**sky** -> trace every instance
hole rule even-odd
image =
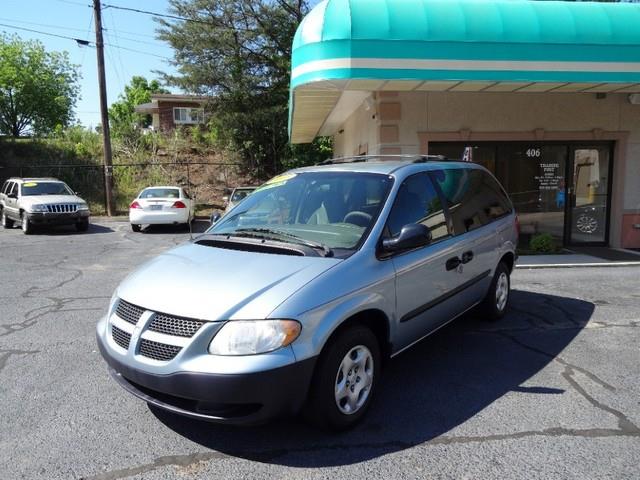
[[[92,47],[79,47],[75,41],[6,27],[8,25],[91,41],[95,42],[92,0],[0,0],[0,31],[11,34],[16,33],[23,39],[36,39],[41,41],[47,50],[67,51],[72,63],[79,65],[82,77],[80,81],[81,95],[74,110],[78,121],[88,127],[94,127],[100,123],[96,50]],[[115,101],[133,75],[141,75],[150,80],[158,76],[153,71],[175,72],[167,60],[172,57],[172,49],[165,43],[154,38],[157,25],[152,16],[110,8],[103,8],[102,17],[104,32],[107,91],[109,105]],[[153,11],[161,14],[168,13],[168,0],[102,0],[103,6],[110,5]],[[169,87],[175,94],[181,92]]]

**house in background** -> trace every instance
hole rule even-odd
[[[158,131],[171,131],[182,125],[191,126],[205,123],[205,106],[210,97],[178,94],[151,94],[151,102],[139,105],[135,107],[135,112],[143,114],[148,114],[152,116],[152,129]]]

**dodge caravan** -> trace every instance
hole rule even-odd
[[[334,160],[318,166],[292,170],[265,183],[201,236],[161,255],[138,268],[119,285],[104,316],[97,325],[97,343],[114,379],[130,393],[157,407],[194,418],[229,424],[257,424],[279,415],[291,415],[301,412],[320,427],[339,430],[351,427],[364,416],[380,384],[383,363],[474,307],[487,319],[500,319],[507,309],[517,240],[517,220],[510,200],[495,178],[480,165],[427,157],[387,160],[368,158]]]

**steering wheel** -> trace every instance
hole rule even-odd
[[[350,223],[362,227],[366,228],[372,220],[372,215],[365,212],[359,211],[352,211],[345,216],[343,220],[344,223]]]

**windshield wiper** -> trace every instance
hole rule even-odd
[[[294,243],[310,247],[310,248],[322,250],[325,257],[331,257],[335,254],[332,249],[323,243],[309,240],[303,238],[285,231],[266,228],[241,228],[227,234],[231,236],[240,236],[245,235],[258,236],[261,238],[267,238],[269,237],[276,240],[281,239],[287,239]],[[239,233],[242,235],[237,235]]]

